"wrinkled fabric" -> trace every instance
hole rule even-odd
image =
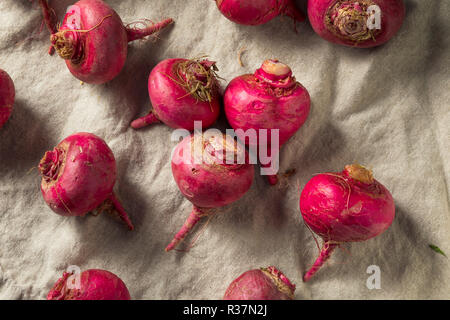
[[[449,201],[450,155],[449,26],[450,2],[405,0],[407,12],[404,24],[395,38],[381,47],[365,50],[333,45],[316,35],[307,22],[297,24],[297,34],[290,18],[277,18],[262,26],[253,27],[234,24],[221,15],[213,1],[147,0],[124,1],[107,0],[127,24],[145,17],[154,21],[173,17],[176,23],[151,40],[131,42],[125,67],[116,79],[104,85],[83,84],[72,76],[60,57],[48,55],[49,35],[42,22],[40,9],[28,0],[0,0],[0,67],[8,72],[15,82],[16,100],[12,116],[0,132],[0,299],[44,299],[51,287],[70,264],[82,269],[99,268],[113,272],[125,282],[133,299],[221,299],[231,281],[247,270],[275,264],[297,287],[295,299],[450,299],[450,260],[428,248],[432,243],[450,255],[450,222]],[[170,155],[177,142],[171,139],[172,129],[161,124],[134,131],[129,122],[151,110],[146,83],[151,69],[165,58],[194,58],[205,54],[218,63],[222,91],[231,79],[243,73],[251,73],[267,58],[277,58],[291,66],[294,75],[309,91],[312,100],[311,113],[304,126],[283,146],[280,157],[281,172],[295,168],[297,173],[273,188],[257,171],[252,188],[245,196],[212,218],[205,229],[195,228],[200,235],[189,252],[164,252],[165,248],[188,216],[192,205],[180,193],[172,177]],[[363,243],[344,244],[310,282],[302,283],[302,276],[315,260],[318,251],[314,238],[301,219],[298,202],[300,190],[315,173],[340,170],[354,161],[372,168],[375,178],[390,190],[396,202],[396,216],[392,225],[384,234]],[[42,198],[37,166],[42,156],[68,135],[82,131],[91,132],[102,137],[111,146],[117,160],[118,174],[115,190],[137,228],[131,232],[109,214],[76,218],[61,217],[52,212]],[[373,271],[372,264],[379,267],[380,289],[368,289],[367,282]],[[50,1],[60,20],[72,1]],[[223,113],[215,128],[226,129],[227,123]],[[181,249],[195,241],[194,236],[189,236]],[[243,47],[242,66],[238,63],[238,54]],[[296,1],[304,9],[306,1]]]

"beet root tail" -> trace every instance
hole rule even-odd
[[[328,242],[325,242],[318,257],[313,265],[307,272],[303,277],[303,281],[306,282],[310,280],[313,275],[317,272],[328,259],[331,255],[334,250],[338,245],[336,244],[332,244]]]
[[[57,19],[55,14],[53,10],[49,7],[47,0],[39,0],[39,5],[41,8],[43,16],[44,21],[50,33],[53,34],[57,32],[57,26],[56,28],[57,23]],[[50,45],[48,52],[49,55],[53,55],[55,51],[54,47]]]
[[[126,27],[128,39],[128,42],[144,38],[147,36],[151,35],[161,30],[174,22],[173,19],[169,18],[160,22],[152,24],[144,28],[138,28]]]
[[[170,244],[165,248],[166,253],[167,252],[176,248],[179,243],[183,241],[183,240],[199,221],[200,221],[201,217],[205,216],[205,213],[199,208],[195,206],[193,206],[193,208],[189,216],[182,227],[179,231],[174,237]]]
[[[130,231],[134,230],[134,226],[131,221],[128,214],[125,210],[120,202],[114,193],[111,194],[110,199],[115,209],[119,215],[120,219],[127,225]]]
[[[145,116],[132,121],[131,125],[134,129],[138,129],[142,128],[151,124],[160,122],[160,121],[155,115],[153,112],[150,112],[149,114]]]
[[[305,19],[305,15],[297,8],[293,2],[294,1],[288,1],[287,5],[281,13],[292,18],[295,21],[299,22],[303,22]]]

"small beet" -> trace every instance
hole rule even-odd
[[[141,29],[136,28],[131,25],[125,26],[117,13],[102,0],[81,0],[69,7],[61,25],[57,30],[54,24],[54,14],[48,5],[47,0],[39,0],[46,23],[51,33],[51,44],[60,57],[64,59],[69,70],[75,77],[84,82],[94,84],[101,84],[109,81],[116,77],[123,68],[127,55],[128,42],[144,38],[164,28],[174,21],[171,19],[166,19],[158,23],[152,23]]]
[[[98,269],[90,269],[82,272],[79,276],[79,287],[77,287],[76,275],[66,272],[64,272],[62,277],[55,284],[48,294],[47,300],[130,300],[130,294],[124,282],[117,276],[109,271]]]
[[[149,125],[153,123],[161,122],[173,128],[182,128],[190,131],[194,131],[194,121],[201,121],[202,127],[206,128],[212,125],[218,118],[220,111],[220,100],[216,75],[217,68],[214,62],[208,60],[166,59],[157,64],[150,74],[148,82],[148,90],[153,109],[149,114],[133,121],[130,125],[136,129]]]
[[[232,282],[227,289],[223,298],[225,300],[293,300],[296,286],[280,271],[274,266],[251,270],[245,272]]]
[[[116,163],[113,153],[104,140],[91,133],[76,133],[63,140],[51,151],[47,151],[39,164],[39,170],[42,176],[41,189],[44,200],[55,213],[65,216],[83,216],[94,210],[101,212],[105,210],[110,211],[114,210],[127,225],[130,230],[135,229],[126,212],[117,198],[113,190],[116,179]]]
[[[306,224],[324,240],[324,245],[315,263],[302,278],[306,283],[321,267],[340,243],[365,241],[382,233],[391,225],[395,216],[395,205],[391,193],[380,183],[374,179],[371,171],[357,164],[345,166],[342,172],[323,173],[315,175],[305,186],[301,193],[300,200],[300,210]]]
[[[377,46],[389,41],[399,30],[403,22],[405,15],[405,8],[403,0],[308,0],[308,16],[311,24],[315,32],[324,39],[334,43],[355,47],[366,48]]]
[[[265,60],[260,69],[256,70],[254,74],[244,74],[233,79],[226,88],[224,96],[224,106],[227,119],[241,141],[246,143],[250,147],[267,147],[268,155],[273,158],[278,157],[279,149],[271,153],[272,129],[279,130],[278,148],[282,146],[304,123],[309,115],[311,102],[308,91],[295,79],[290,68],[277,60]],[[257,141],[247,141],[245,134],[253,129],[258,136]],[[274,185],[278,181],[276,174],[272,174],[267,176],[270,184]],[[267,130],[267,140],[263,140],[259,135],[263,130]],[[265,167],[270,167],[271,163],[261,163]]]
[[[248,155],[244,148],[236,144],[234,139],[225,135],[207,137],[201,133],[195,133],[183,139],[176,147],[172,159],[172,172],[175,180],[181,192],[193,205],[193,209],[184,225],[166,248],[166,252],[174,249],[187,235],[199,221],[203,217],[214,214],[217,209],[238,200],[248,191],[252,184],[254,175],[254,166],[248,163]],[[231,155],[233,163],[225,163],[226,152]],[[237,163],[240,155],[242,155],[243,163]]]

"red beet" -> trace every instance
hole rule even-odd
[[[260,25],[266,23],[279,15],[286,15],[297,21],[301,22],[305,19],[304,15],[296,8],[293,0],[216,0],[217,6],[223,15],[230,20],[236,23],[246,25]]]
[[[12,80],[8,74],[4,71],[0,69],[0,128],[4,127],[3,126],[9,118],[12,112],[15,98],[15,89],[14,84]]]
[[[308,0],[308,16],[311,24],[315,32],[325,39],[332,42],[344,45],[365,48],[381,45],[391,39],[401,27],[405,14],[405,8],[403,0]]]
[[[288,278],[280,271],[276,267],[270,266],[271,267],[251,270],[244,273],[232,282],[227,289],[223,298],[225,300],[293,300],[296,286],[290,282]]]
[[[214,62],[206,60],[168,59],[159,63],[152,71],[149,77],[148,84],[148,90],[153,109],[149,114],[132,122],[131,126],[136,129],[143,127],[156,122],[162,122],[173,128],[183,128],[190,131],[194,130],[194,121],[201,121],[203,129],[209,127],[217,120],[220,110],[220,105],[217,80],[216,75],[217,68]]]
[[[316,233],[324,239],[324,245],[319,256],[314,264],[304,277],[304,281],[308,281],[317,271],[329,257],[335,248],[341,243],[365,241],[382,233],[391,225],[395,215],[395,206],[394,201],[390,193],[383,185],[373,178],[371,171],[357,164],[345,166],[343,172],[331,173],[324,173],[316,175],[305,185],[300,198],[300,209],[305,223]]]
[[[216,136],[209,136],[197,133],[184,138],[177,146],[172,156],[172,172],[175,180],[180,190],[187,199],[193,203],[193,210],[183,226],[166,248],[166,251],[174,249],[187,235],[202,217],[214,214],[217,208],[222,207],[239,199],[248,191],[253,181],[254,173],[253,165],[248,164],[248,155],[243,147],[235,144],[235,140],[229,136],[224,135]],[[227,152],[232,156],[229,164],[224,160]]]
[[[73,75],[85,83],[99,84],[107,82],[116,77],[123,68],[127,55],[127,48],[128,42],[143,38],[160,30],[174,21],[170,19],[139,29],[124,25],[121,19],[116,12],[101,0],[81,0],[69,7],[60,28],[55,33],[56,29],[52,20],[53,15],[48,7],[47,0],[40,0],[45,20],[51,32],[51,43],[58,53],[65,61],[68,68]]]
[[[109,271],[97,269],[91,269],[84,271],[79,275],[75,275],[70,273],[64,272],[62,277],[55,284],[48,294],[47,300],[130,300],[130,294],[124,282],[117,276]],[[76,277],[79,276],[79,280],[78,287]]]
[[[134,228],[126,212],[117,198],[113,190],[116,179],[116,163],[113,153],[104,140],[91,133],[76,133],[63,140],[51,151],[47,151],[38,166],[42,176],[41,189],[45,201],[55,213],[65,216],[83,216],[94,209],[100,212],[114,210],[128,226],[130,230]]]
[[[230,82],[224,94],[224,106],[227,119],[241,141],[245,141],[248,146],[261,148],[267,144],[267,151],[272,149],[272,134],[270,130],[279,129],[279,136],[278,147],[280,147],[303,125],[309,115],[310,107],[310,97],[308,91],[296,80],[288,66],[276,60],[266,60],[254,74],[247,74],[237,77]],[[257,141],[247,141],[244,133],[254,129],[258,135],[262,129],[268,129],[267,140],[262,140],[259,135]],[[274,173],[268,176],[270,184],[277,184],[277,177]],[[278,148],[272,153],[267,154],[273,158],[278,158]],[[273,163],[263,163],[264,167],[268,167]]]

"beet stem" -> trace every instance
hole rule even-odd
[[[160,121],[155,115],[152,111],[149,114],[143,117],[137,119],[132,122],[131,125],[134,129],[138,129],[142,128],[151,124],[160,122]]]
[[[167,252],[175,248],[187,235],[201,219],[201,217],[205,215],[200,208],[199,208],[194,205],[192,210],[189,216],[182,227],[179,231],[174,237],[170,244],[165,248],[166,253]]]
[[[125,210],[120,202],[117,198],[114,192],[113,192],[110,197],[109,199],[110,199],[115,209],[118,213],[120,218],[128,227],[130,231],[134,230],[134,227],[130,219],[128,214]]]
[[[140,29],[127,27],[126,28],[127,33],[128,37],[128,42],[130,42],[136,40],[141,39],[154,33],[159,31],[169,25],[173,23],[173,19],[169,18],[157,23],[153,24],[145,28]]]
[[[325,242],[318,257],[313,265],[307,272],[303,277],[303,281],[306,282],[311,279],[311,278],[322,266],[328,259],[331,255],[334,250],[338,245],[333,243]]]
[[[277,184],[278,182],[278,177],[275,173],[275,175],[267,175],[267,179],[270,185],[272,185],[272,186]],[[261,166],[266,168],[270,166],[269,164],[261,164]]]
[[[267,176],[269,184],[272,185],[276,185],[278,183],[278,179],[277,175],[269,175]]]

